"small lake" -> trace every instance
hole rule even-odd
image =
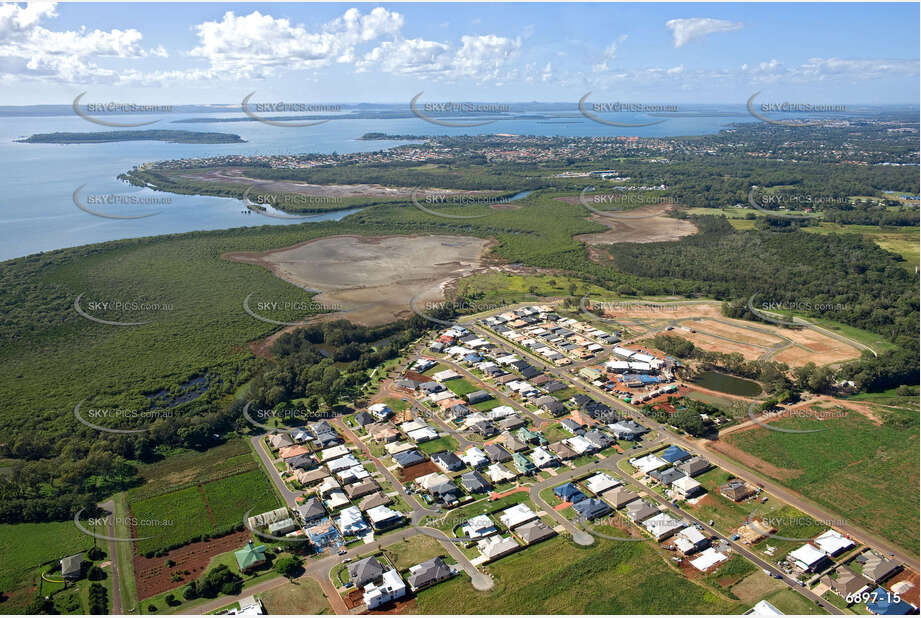
[[[691,380],[692,383],[701,387],[733,395],[750,397],[759,395],[763,392],[761,386],[756,382],[713,371],[703,371],[695,379]]]

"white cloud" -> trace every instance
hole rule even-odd
[[[453,51],[449,44],[421,39],[402,39],[391,42],[385,42],[364,55],[356,64],[360,71],[377,71],[400,74],[423,74],[433,78],[454,79],[469,78],[478,82],[506,80],[513,75],[508,65],[517,55],[521,47],[521,38],[514,39],[491,34],[478,36],[468,35],[461,36],[461,47]]]
[[[379,7],[363,15],[357,8],[348,9],[342,16],[327,23],[317,32],[311,32],[301,25],[295,25],[285,18],[277,18],[254,11],[248,15],[237,16],[233,11],[226,12],[221,21],[210,21],[194,26],[199,38],[199,44],[189,54],[208,60],[211,71],[217,76],[234,79],[253,77],[264,77],[282,69],[294,70],[319,68],[337,62],[353,62],[356,57],[355,46],[399,33],[405,20],[401,14]]]
[[[21,78],[40,78],[66,82],[108,82],[117,80],[119,72],[101,67],[93,62],[93,58],[110,58],[135,59],[149,56],[166,57],[167,53],[161,45],[151,50],[141,47],[142,34],[135,29],[102,31],[98,29],[90,31],[83,27],[78,30],[59,31],[51,30],[40,25],[43,20],[57,17],[56,6],[52,3],[33,3],[23,6],[14,3],[0,4],[0,71],[13,74]]]
[[[679,48],[694,40],[716,33],[735,31],[744,28],[742,23],[718,19],[697,17],[695,18],[673,19],[665,23],[666,27],[672,31],[675,48]]]

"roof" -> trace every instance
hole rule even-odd
[[[443,580],[451,576],[453,572],[444,561],[441,557],[436,557],[424,562],[410,567],[410,574],[406,580],[413,589],[417,589]]]
[[[900,599],[896,602],[894,594],[878,586],[871,594],[871,601],[866,604],[867,609],[873,614],[882,615],[906,615],[914,612],[914,608],[906,602]]]
[[[463,461],[454,453],[447,451],[441,451],[431,455],[431,459],[437,464],[452,471],[459,470],[464,467]]]
[[[808,544],[804,545],[792,551],[787,554],[787,559],[795,561],[798,564],[809,568],[825,559],[826,555],[812,545]]]
[[[697,481],[687,476],[683,476],[672,482],[672,487],[673,487],[686,494],[698,489],[701,488],[701,484]]]
[[[240,570],[246,570],[265,561],[265,555],[266,547],[263,545],[256,546],[251,540],[246,546],[234,552],[237,563]]]
[[[678,469],[684,472],[689,476],[695,476],[709,469],[711,465],[709,461],[700,457],[695,457],[683,462],[677,466]]]
[[[556,533],[549,527],[540,520],[535,520],[516,527],[514,531],[523,541],[529,545],[554,536]]]
[[[617,508],[629,503],[639,498],[638,494],[624,487],[617,487],[603,493],[601,497]]]
[[[528,522],[537,518],[536,513],[529,507],[526,504],[520,503],[504,510],[499,516],[499,520],[508,528],[513,528],[522,524]]]
[[[630,502],[626,507],[627,516],[634,522],[640,522],[658,513],[660,511],[649,503],[642,500],[638,500]]]
[[[486,444],[484,447],[484,451],[489,459],[494,462],[499,462],[511,460],[511,454],[503,447],[497,444]]]
[[[749,611],[745,614],[768,615],[784,615],[784,613],[782,612],[766,600],[761,600]]]
[[[670,446],[661,453],[660,457],[670,463],[672,463],[686,459],[690,457],[690,453],[679,447],[674,445]]]
[[[834,530],[830,529],[812,541],[825,553],[831,557],[849,548],[855,546],[853,542]]]
[[[705,571],[714,566],[728,559],[726,555],[719,552],[710,547],[700,553],[698,557],[690,562],[694,567],[701,571]]]
[[[378,561],[372,556],[351,563],[348,567],[349,578],[356,586],[360,587],[371,581],[375,580],[383,574],[383,569]]]
[[[382,505],[386,505],[390,503],[391,499],[379,491],[366,496],[359,501],[359,509],[365,511],[371,508]]]
[[[866,560],[862,571],[863,575],[875,581],[883,579],[893,571],[899,568],[899,564],[893,561],[871,553]]]
[[[488,490],[491,486],[489,483],[479,472],[473,471],[465,473],[461,476],[460,481],[463,487],[469,492],[476,493]]]
[[[590,520],[607,514],[612,512],[612,508],[604,502],[595,498],[591,498],[575,503],[572,508],[578,512],[580,516]]]
[[[302,504],[297,506],[296,509],[299,514],[305,522],[326,516],[326,512],[321,501],[313,496]]]
[[[562,500],[576,503],[586,499],[585,494],[578,489],[572,482],[553,488],[553,493]]]
[[[596,474],[584,481],[585,487],[590,491],[596,494],[600,494],[621,484],[622,483],[618,480],[605,473],[601,472],[601,473]]]
[[[62,575],[66,577],[74,576],[78,576],[82,573],[83,557],[82,552],[77,554],[62,558],[60,561],[62,571]]]
[[[408,467],[425,461],[425,457],[415,449],[404,451],[404,452],[395,454],[392,456],[395,462],[401,467]]]

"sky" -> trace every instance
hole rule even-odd
[[[771,101],[832,104],[919,104],[919,3],[631,3],[627,4],[469,3],[211,3],[5,3],[0,5],[0,105],[69,104],[78,93],[88,92],[83,101],[149,104],[235,104],[255,90],[253,101],[319,103],[406,102],[421,91],[425,100],[499,102],[571,102],[592,91],[591,100],[642,103],[743,103],[757,91]]]

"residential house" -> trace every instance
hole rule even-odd
[[[902,569],[902,566],[898,563],[883,557],[873,552],[869,552],[858,557],[858,560],[864,559],[862,574],[875,583],[881,582],[887,579],[893,574]]]
[[[528,445],[510,433],[505,433],[502,438],[505,449],[513,453],[517,453],[528,449]]]
[[[480,403],[492,399],[492,395],[488,391],[482,390],[478,390],[467,394],[466,397],[467,402],[472,405],[473,404]]]
[[[632,440],[636,440],[646,433],[648,433],[648,429],[631,420],[623,420],[611,424],[608,426],[617,439],[634,441]]]
[[[659,513],[658,509],[644,500],[636,500],[626,505],[626,514],[629,519],[635,523],[641,522]]]
[[[296,506],[296,511],[305,525],[312,525],[328,516],[327,513],[321,501],[315,497],[311,497],[301,504]]]
[[[279,449],[293,445],[294,443],[289,434],[287,433],[279,433],[271,435],[267,438],[271,446],[275,449]]]
[[[556,532],[541,521],[537,519],[516,527],[513,531],[525,544],[529,546],[556,535]]]
[[[466,465],[473,469],[477,469],[489,465],[489,460],[485,453],[482,450],[475,446],[470,446],[460,457]]]
[[[536,514],[530,507],[523,503],[519,503],[502,511],[499,516],[499,519],[506,527],[511,529],[538,518]]]
[[[618,509],[638,499],[640,496],[636,493],[631,491],[625,487],[619,487],[607,491],[602,494],[601,497],[603,499],[614,507]]]
[[[363,587],[367,584],[379,578],[383,575],[384,570],[374,555],[351,563],[348,567],[349,580],[357,587]]]
[[[457,572],[447,565],[441,557],[436,557],[424,562],[410,567],[407,580],[412,591],[416,592],[452,577]]]
[[[674,445],[671,445],[660,454],[660,457],[669,463],[679,462],[691,457],[690,453],[679,447]]]
[[[689,555],[702,550],[709,546],[710,542],[708,538],[697,528],[693,526],[689,526],[678,532],[674,540],[677,549],[685,555]]]
[[[569,447],[564,442],[560,441],[548,445],[547,447],[550,452],[554,453],[556,457],[562,461],[567,461],[577,457],[577,453]]]
[[[509,470],[497,462],[492,464],[486,469],[486,473],[492,483],[496,484],[500,484],[514,480],[517,476],[515,473]]]
[[[486,515],[477,515],[467,520],[461,527],[461,534],[471,540],[482,538],[496,533],[498,530],[493,521]]]
[[[308,454],[303,454],[285,460],[285,464],[290,472],[295,472],[298,470],[308,470],[316,467],[316,463],[312,456]]]
[[[525,475],[533,474],[536,469],[533,463],[525,456],[518,452],[512,454],[513,464],[520,474]]]
[[[587,496],[576,487],[577,486],[570,482],[554,488],[553,493],[560,501],[565,502],[576,503],[587,499]]]
[[[739,502],[755,494],[755,490],[742,480],[740,479],[731,479],[730,481],[720,487],[720,493],[725,497],[736,502]]]
[[[685,476],[683,473],[673,467],[663,470],[653,470],[648,473],[649,478],[654,479],[667,487],[677,480]]]
[[[282,447],[279,451],[279,457],[284,460],[288,460],[296,457],[300,457],[305,455],[309,455],[311,451],[307,446],[301,445],[291,445],[293,446]]]
[[[869,613],[877,615],[902,615],[917,614],[919,610],[909,603],[881,587],[877,587],[870,595],[870,601],[866,603],[866,608]]]
[[[414,449],[395,454],[392,457],[395,463],[401,468],[406,468],[426,461],[426,458],[418,451]]]
[[[389,529],[399,524],[403,519],[403,514],[388,507],[383,505],[379,505],[368,509],[365,513],[375,530],[384,530]]]
[[[362,498],[358,505],[360,510],[365,511],[376,506],[387,505],[391,502],[391,498],[379,491]]]
[[[247,572],[266,563],[266,555],[265,557],[266,547],[263,545],[256,545],[251,539],[243,548],[234,552],[234,554],[238,567],[241,572]]]
[[[827,586],[842,598],[862,592],[874,583],[867,578],[854,572],[846,567],[842,566],[837,569],[834,578],[830,575],[826,575],[822,577],[821,582]]]
[[[67,580],[73,580],[80,579],[82,576],[84,563],[83,552],[65,557],[60,560],[60,567],[63,578]]]
[[[788,553],[786,557],[787,561],[802,571],[807,572],[822,570],[829,562],[827,555],[810,544],[804,544],[804,545]]]
[[[484,447],[484,452],[491,462],[503,462],[511,460],[511,454],[501,446],[497,444],[486,444]]]
[[[365,411],[361,411],[354,415],[353,419],[359,427],[365,427],[375,422],[375,418]]]
[[[715,566],[729,559],[728,556],[718,551],[712,547],[708,547],[701,552],[696,559],[690,561],[690,564],[700,571],[705,572],[711,569]]]
[[[656,470],[666,467],[668,463],[654,454],[651,453],[641,457],[628,460],[632,465],[644,474],[648,474]]]
[[[286,519],[269,524],[268,529],[269,534],[276,536],[280,536],[285,535],[298,529],[299,527],[293,518],[286,518]]]
[[[565,418],[560,422],[563,428],[567,430],[570,434],[577,435],[583,433],[584,429],[582,425],[574,420],[570,418]]]
[[[830,529],[813,540],[814,544],[827,555],[831,558],[855,546],[853,542],[836,531]]]
[[[595,498],[590,498],[574,503],[572,507],[581,517],[587,520],[593,520],[597,518],[611,513],[612,509],[608,504]]]
[[[648,532],[659,542],[669,537],[686,526],[667,513],[661,512],[643,521],[643,525]]]
[[[594,447],[599,450],[601,450],[613,444],[614,440],[610,435],[597,430],[586,431],[581,437],[588,442]]]
[[[472,494],[483,493],[491,489],[490,483],[477,471],[471,471],[460,476],[460,484],[468,493]]]
[[[399,574],[396,570],[391,568],[384,572],[379,583],[376,581],[365,586],[363,593],[363,600],[369,610],[375,609],[387,603],[401,598],[406,595],[406,586]]]
[[[685,499],[692,498],[704,492],[702,485],[697,481],[687,476],[683,476],[672,482],[671,487],[679,497]]]
[[[445,472],[455,472],[464,468],[464,462],[454,453],[447,451],[441,451],[431,455],[431,459],[435,465]]]
[[[452,506],[457,504],[459,498],[460,492],[457,486],[452,482],[448,481],[431,487],[427,490],[434,501],[445,505]]]
[[[477,546],[485,563],[517,551],[520,547],[516,541],[510,537],[501,537],[497,534],[478,541]]]
[[[594,494],[598,495],[606,491],[622,485],[621,481],[613,477],[606,473],[601,472],[594,475],[584,481],[584,487]]]
[[[340,531],[343,536],[362,536],[371,530],[363,518],[361,511],[355,505],[344,509],[339,513],[338,526]]]
[[[700,457],[694,457],[683,462],[677,466],[677,469],[685,473],[687,476],[692,477],[696,476],[708,470],[712,467],[709,461]]]
[[[512,415],[502,419],[499,423],[499,428],[503,431],[510,431],[524,427],[527,423],[523,418],[517,415]]]
[[[381,488],[376,481],[370,478],[369,478],[361,482],[347,486],[343,489],[350,500],[355,500],[367,496],[377,491]]]

